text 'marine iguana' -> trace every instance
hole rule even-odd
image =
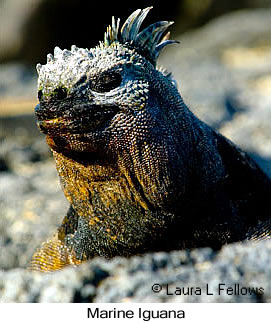
[[[71,50],[61,50],[56,46],[53,55],[49,54],[46,65],[36,65],[39,74],[38,95],[40,103],[35,110],[39,128],[47,137],[47,143],[52,149],[63,190],[70,204],[70,208],[56,234],[34,253],[30,267],[35,270],[49,271],[59,269],[68,264],[76,265],[95,256],[113,257],[117,255],[128,256],[146,252],[208,246],[217,249],[227,243],[249,239],[264,239],[270,237],[271,219],[270,199],[271,195],[271,181],[248,155],[196,117],[186,106],[176,87],[171,75],[156,68],[156,61],[161,50],[167,45],[176,42],[169,39],[169,33],[162,35],[173,22],[159,21],[139,31],[140,27],[151,7],[132,13],[120,29],[119,20],[112,19],[112,25],[107,28],[103,42],[93,49],[83,49],[72,46]]]

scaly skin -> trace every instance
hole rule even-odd
[[[37,67],[39,74],[39,105],[35,108],[39,127],[47,136],[47,143],[52,149],[63,190],[71,206],[55,236],[43,244],[34,255],[30,266],[33,270],[52,271],[70,264],[77,265],[95,256],[112,257],[116,255],[127,256],[152,251],[210,246],[216,249],[226,243],[251,239],[269,239],[271,226],[269,200],[271,192],[271,182],[250,157],[221,135],[194,116],[184,103],[170,75],[161,72],[154,66],[160,50],[170,42],[167,34],[159,45],[161,34],[171,23],[159,22],[138,33],[140,25],[150,8],[134,12],[128,19],[120,31],[117,23],[113,20],[105,35],[105,41],[95,48],[88,50],[72,47],[71,51],[55,49],[54,57],[49,54],[47,65]]]

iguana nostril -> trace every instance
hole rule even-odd
[[[66,98],[67,96],[67,89],[63,87],[58,87],[60,88],[56,88],[53,92],[53,95],[56,99],[61,100]]]
[[[43,94],[42,90],[39,90],[38,93],[38,99],[41,100],[43,96]]]

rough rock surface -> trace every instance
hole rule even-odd
[[[221,252],[215,253],[210,248],[191,251],[175,251],[168,253],[159,253],[147,254],[141,257],[135,256],[128,259],[117,257],[109,261],[97,258],[76,268],[67,268],[52,274],[34,273],[19,269],[14,269],[7,272],[0,271],[1,302],[151,302],[271,302],[271,260],[270,256],[271,246],[270,240],[257,243],[250,243],[243,245],[232,245],[223,248]],[[160,292],[156,291],[161,288]]]
[[[75,302],[94,301],[98,302],[129,301],[156,301],[171,302],[190,301],[207,302],[211,301],[226,302],[271,302],[271,290],[270,241],[225,246],[222,251],[217,253],[209,249],[150,254],[129,259],[117,258],[108,261],[98,258],[91,261],[79,268],[71,268],[52,274],[31,273],[24,269],[27,265],[36,247],[50,235],[61,221],[68,207],[60,187],[53,160],[43,138],[37,131],[33,116],[0,117],[0,269],[0,302]],[[258,11],[246,11],[226,16],[212,22],[200,30],[180,37],[182,44],[165,51],[161,64],[173,72],[185,101],[197,115],[218,129],[252,155],[271,177],[271,129],[270,125],[271,87],[270,79],[271,75],[271,10]],[[224,293],[206,297],[206,283],[214,290],[219,283],[225,283],[228,288],[237,284],[241,287],[264,287],[264,294],[240,295],[228,295]],[[165,295],[166,283],[170,292],[176,287],[202,287],[202,295]],[[159,293],[153,293],[151,289],[152,283],[161,283],[164,289]],[[24,89],[10,85],[10,93],[23,93]],[[0,86],[0,95],[4,93],[8,97],[7,87],[1,92]],[[11,67],[12,73],[16,73],[16,68]],[[28,78],[27,87],[31,88]]]

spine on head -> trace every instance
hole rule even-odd
[[[114,17],[112,17],[112,25],[108,27],[105,33],[104,38],[104,45],[109,46],[115,42],[126,44],[130,47],[134,48],[137,52],[146,58],[154,65],[155,65],[158,57],[161,51],[166,45],[174,43],[178,43],[178,41],[169,39],[170,35],[169,31],[163,37],[163,35],[167,28],[175,22],[161,21],[152,24],[139,32],[142,23],[151,9],[153,7],[148,7],[144,9],[139,9],[135,11],[129,16],[120,29],[120,18],[116,21]]]

